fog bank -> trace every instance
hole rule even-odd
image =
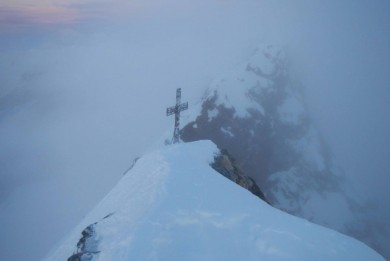
[[[68,232],[117,181],[135,157],[160,144],[163,133],[172,131],[173,119],[165,118],[165,108],[174,104],[175,88],[182,87],[183,97],[191,106],[197,102],[212,79],[247,58],[259,43],[268,42],[284,46],[290,54],[294,68],[305,89],[308,105],[315,121],[347,175],[364,193],[389,205],[390,199],[386,186],[390,169],[387,158],[390,153],[390,119],[387,114],[390,97],[390,5],[388,1],[293,1],[171,1],[141,3],[127,15],[109,16],[83,20],[76,24],[52,26],[31,26],[28,31],[4,32],[0,35],[0,152],[2,161],[0,172],[0,225],[6,229],[1,235],[0,260],[18,260],[27,255],[30,260],[39,260],[51,246]]]

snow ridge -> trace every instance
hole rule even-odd
[[[44,260],[65,260],[71,256],[84,228],[96,222],[95,229],[98,252],[92,257],[92,261],[123,260],[384,260],[376,252],[356,240],[277,210],[213,170],[210,166],[219,150],[210,140],[184,144],[176,144],[141,157],[130,171],[121,179],[117,185],[96,207],[59,247]]]

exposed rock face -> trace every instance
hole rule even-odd
[[[294,87],[288,73],[288,65],[286,57],[280,49],[270,46],[264,46],[255,52],[248,62],[241,65],[235,70],[213,83],[202,101],[200,111],[182,130],[181,138],[185,141],[191,141],[205,139],[210,139],[220,147],[227,150],[239,163],[245,173],[256,181],[272,204],[291,213],[298,215],[328,226],[329,222],[322,217],[316,217],[312,211],[305,211],[305,205],[314,204],[312,195],[323,195],[334,192],[340,192],[343,177],[342,172],[335,167],[328,149],[313,125],[307,112],[301,94]],[[338,194],[336,199],[346,202],[345,195]]]
[[[269,45],[259,47],[249,60],[213,82],[197,108],[183,117],[187,123],[182,130],[181,139],[186,142],[207,139],[211,140],[220,148],[226,149],[239,163],[244,173],[254,180],[264,193],[267,199],[273,206],[316,223],[335,229],[364,241],[379,250],[378,242],[373,235],[367,236],[365,220],[362,203],[357,201],[341,169],[335,164],[330,151],[313,124],[306,109],[302,93],[289,74],[289,68],[286,56],[281,49]]]
[[[269,203],[266,199],[263,193],[252,178],[246,176],[239,166],[237,164],[235,160],[226,150],[222,150],[219,154],[215,156],[215,161],[211,165],[211,167],[221,174],[252,193],[261,199]]]

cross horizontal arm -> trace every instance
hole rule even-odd
[[[167,108],[166,113],[167,116],[169,116],[180,112],[188,109],[188,102],[181,104],[177,106],[174,106]]]
[[[188,109],[188,102],[181,104],[180,105],[178,109],[179,111],[183,111]]]
[[[176,110],[176,106],[173,106],[168,108],[167,107],[166,114],[168,116],[175,114]]]

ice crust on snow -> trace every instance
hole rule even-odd
[[[59,247],[49,254],[46,260],[66,260],[74,251],[82,230],[89,225],[98,222],[95,227],[98,241],[97,247],[100,252],[93,257],[92,261],[121,260],[384,260],[380,255],[363,244],[356,240],[275,209],[213,170],[209,165],[218,151],[217,146],[208,140],[184,144],[176,144],[153,152],[140,158],[131,170],[121,179],[117,185],[80,224]],[[113,213],[110,217],[103,219],[109,213]]]

